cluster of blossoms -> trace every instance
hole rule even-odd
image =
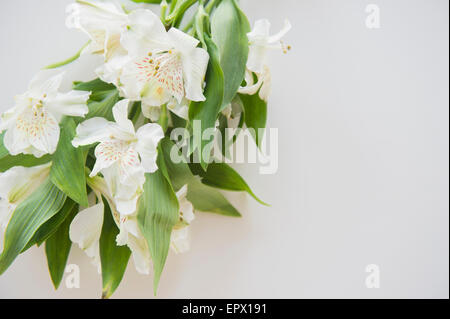
[[[130,11],[110,2],[93,2],[85,0],[79,0],[68,7],[67,27],[82,30],[89,38],[89,44],[83,49],[82,54],[101,55],[102,61],[95,72],[103,82],[114,85],[120,95],[119,101],[111,108],[114,122],[102,117],[89,117],[88,103],[92,92],[76,90],[64,93],[59,91],[65,73],[58,70],[41,71],[32,81],[27,92],[16,97],[15,106],[1,116],[0,131],[3,135],[3,145],[11,156],[28,155],[39,158],[55,153],[60,137],[60,125],[64,117],[71,117],[77,120],[76,134],[71,143],[74,148],[95,146],[93,168],[89,169],[87,182],[90,189],[89,206],[81,209],[71,222],[69,238],[84,250],[100,268],[99,243],[103,225],[106,200],[119,231],[115,242],[120,246],[127,245],[130,249],[138,272],[149,274],[151,260],[148,244],[138,225],[138,201],[143,194],[146,174],[158,171],[158,146],[165,135],[165,129],[160,122],[163,107],[182,119],[189,120],[189,104],[204,101],[205,78],[210,60],[208,51],[197,38],[173,26],[168,27],[164,20],[148,9],[140,8]],[[288,21],[277,35],[270,36],[270,23],[266,20],[259,20],[248,35],[249,50],[244,82],[236,93],[250,95],[258,94],[262,100],[267,101],[271,82],[270,71],[266,64],[267,51],[271,49],[289,50],[280,39],[291,29]],[[41,165],[29,167],[16,166],[0,174],[0,226],[5,229],[15,210],[50,174],[51,162]],[[194,218],[194,207],[187,199],[188,185],[184,185],[176,193],[180,209],[179,220],[171,235],[171,247],[176,252],[184,252],[189,249],[188,228]],[[140,104],[139,121],[131,121],[130,116],[130,107]],[[222,111],[227,114],[229,106]],[[166,1],[162,1],[163,6],[167,7]]]

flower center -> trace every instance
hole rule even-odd
[[[161,97],[165,92],[181,101],[184,95],[183,75],[182,64],[180,54],[174,50],[170,50],[154,53],[151,52],[140,61],[136,63],[139,70],[140,70],[139,75],[140,79],[147,83],[149,87],[148,89]]]
[[[35,105],[25,112],[18,117],[16,124],[17,129],[23,131],[29,136],[33,137],[40,136],[44,135],[46,128],[55,126],[57,124],[53,118],[49,116],[45,110],[42,105],[42,101],[38,101]]]

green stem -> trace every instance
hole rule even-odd
[[[44,69],[54,69],[71,63],[78,59],[81,55],[83,51],[91,42],[91,40],[89,40],[75,55],[61,62],[60,62],[46,66]]]
[[[221,0],[210,0],[207,5],[205,9],[205,11],[209,14],[210,14],[215,6],[219,4]]]

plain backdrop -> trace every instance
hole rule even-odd
[[[445,0],[242,0],[242,6],[252,24],[259,18],[269,18],[276,33],[287,17],[294,27],[285,40],[293,49],[288,55],[273,51],[269,59],[273,78],[273,92],[269,104],[268,126],[279,130],[279,169],[275,175],[260,175],[258,164],[235,165],[260,197],[272,205],[269,209],[241,194],[226,194],[243,213],[242,220],[200,213],[192,226],[192,250],[183,256],[170,253],[159,289],[158,298],[449,298],[449,241],[448,56],[449,3]],[[14,95],[24,91],[33,75],[43,66],[66,58],[76,52],[87,39],[82,33],[65,28],[65,7],[71,0],[24,0],[20,1],[2,1],[0,13],[0,110],[12,107]],[[48,274],[44,250],[34,248],[18,258],[13,265],[0,279],[0,298],[98,298],[101,294],[101,278],[84,253],[74,246],[68,263],[80,266],[81,285],[80,289],[68,289],[64,280],[59,291],[54,291]],[[138,275],[131,262],[124,279],[114,298],[153,298],[151,276]],[[97,61],[87,58],[70,66],[66,88],[72,80],[93,79],[92,67]],[[367,29],[365,8],[371,2],[380,7],[381,24],[379,29]],[[366,265],[376,264],[380,271],[380,289],[366,288]]]

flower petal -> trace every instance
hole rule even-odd
[[[128,245],[132,253],[134,263],[136,269],[140,274],[144,274],[148,275],[150,272],[150,253],[147,244],[146,240],[143,238],[136,238],[135,236],[129,235]]]
[[[130,55],[135,57],[137,56],[146,55],[154,50],[158,51],[162,51],[170,49],[170,45],[166,30],[159,17],[150,10],[142,9],[138,9],[129,14],[129,21],[128,29],[123,34],[121,40],[123,47],[127,50]]]
[[[182,55],[183,65],[183,75],[185,83],[185,94],[187,99],[193,101],[204,101],[205,97],[203,94],[203,85],[207,68],[208,66],[209,56],[205,49],[197,48],[190,52]]]
[[[266,46],[256,45],[251,45],[250,47],[248,60],[247,63],[247,68],[252,71],[256,73],[262,73],[264,69],[264,65],[266,64],[267,47]]]
[[[29,87],[29,92],[30,96],[36,99],[43,99],[47,97],[56,96],[57,92],[60,87],[65,73],[58,70],[43,70],[38,73],[31,81]]]
[[[85,121],[78,125],[76,132],[76,136],[72,142],[72,146],[76,147],[93,144],[97,142],[101,142],[108,138],[111,133],[110,128],[111,123],[103,118],[97,117]]]
[[[46,100],[45,99],[44,106],[54,114],[59,116],[66,115],[70,116],[83,117],[89,112],[87,105],[87,101],[91,93],[92,92],[78,91],[71,91],[67,93],[58,93],[55,98]]]
[[[119,101],[113,108],[113,115],[116,122],[119,126],[122,129],[126,132],[131,133],[129,134],[134,135],[135,132],[133,123],[128,118],[128,109],[130,101],[126,99],[123,100]]]
[[[53,154],[56,150],[60,134],[60,129],[57,121],[51,113],[47,112],[45,108],[41,108],[36,110],[23,113],[18,119],[16,127],[25,134],[29,142],[33,147],[42,152],[48,154]]]
[[[268,38],[268,43],[272,44],[278,42],[291,30],[292,26],[289,20],[286,19],[283,27],[278,33]]]
[[[157,157],[157,148],[160,141],[164,137],[164,133],[160,125],[156,124],[146,124],[139,129],[136,134],[138,141],[136,149],[140,156],[142,165],[146,173],[151,173],[155,172],[158,168],[156,163]]]
[[[189,230],[188,232],[189,227],[185,227],[181,229],[175,229],[172,231],[171,240],[171,247],[174,252],[178,254],[179,253],[184,253],[190,250]]]
[[[178,51],[182,52],[183,54],[188,53],[197,47],[200,42],[200,41],[189,35],[188,34],[181,31],[176,28],[171,28],[167,33],[167,34],[170,39],[172,43],[174,48]]]
[[[104,205],[102,201],[96,205],[79,212],[75,217],[70,225],[69,236],[72,242],[77,243],[81,249],[85,250],[90,257],[97,258],[96,254],[98,251],[98,246],[103,223],[104,211]]]

